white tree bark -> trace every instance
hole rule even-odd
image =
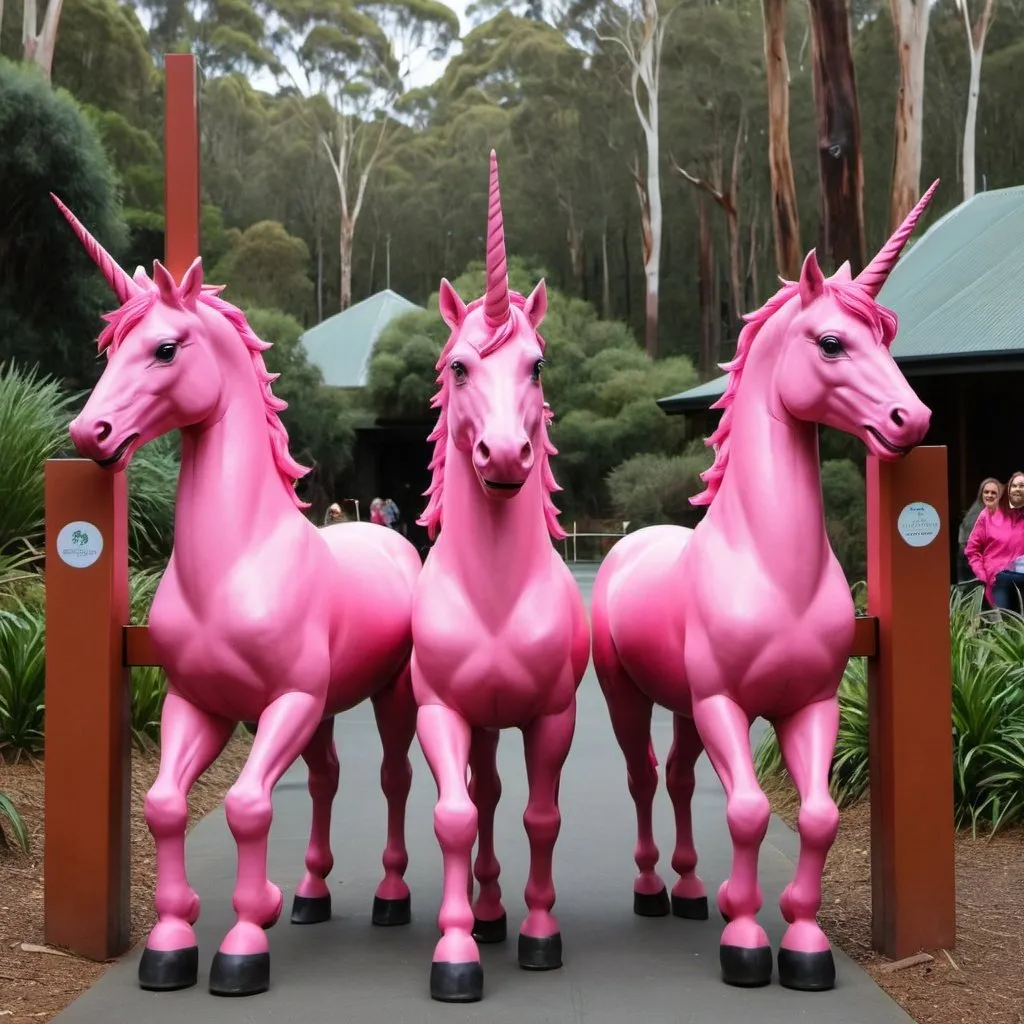
[[[23,58],[25,62],[34,62],[39,66],[47,80],[51,80],[54,55],[60,17],[62,12],[63,0],[49,0],[43,22],[42,30],[38,28],[37,0],[24,0],[23,11],[23,30],[22,34]],[[2,16],[2,0],[0,0],[0,16]]]
[[[900,69],[900,82],[895,119],[895,141],[890,213],[890,231],[896,230],[919,199],[922,156],[925,56],[930,10],[929,0],[891,0],[895,40]]]
[[[964,129],[962,152],[963,197],[965,201],[972,197],[976,190],[976,167],[975,149],[977,113],[980,95],[980,81],[984,48],[995,7],[995,0],[985,0],[983,11],[977,23],[972,28],[967,0],[956,0],[963,17],[970,57],[970,68],[968,98]]]
[[[351,163],[356,131],[367,130],[367,126],[355,123],[355,116],[337,112],[337,153],[332,139],[325,135],[321,135],[321,141],[328,154],[338,187],[341,211],[340,222],[340,311],[346,310],[351,304],[351,286],[352,256],[355,230],[362,208],[368,181],[378,158],[385,138],[387,122],[383,120],[373,150],[369,157],[362,162],[355,186],[355,197],[350,199],[351,173]]]
[[[660,67],[665,31],[670,13],[663,16],[659,12],[657,0],[642,0],[638,18],[633,11],[626,16],[620,35],[608,39],[620,45],[626,53],[631,69],[631,92],[637,117],[645,137],[646,165],[643,179],[638,166],[633,167],[641,210],[641,221],[646,292],[645,303],[645,349],[652,358],[657,355],[659,290],[663,216],[660,177],[659,91],[660,85]]]

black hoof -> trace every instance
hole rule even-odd
[[[260,994],[268,990],[270,983],[270,953],[250,954],[225,954],[218,951],[213,960],[210,973],[209,990],[212,994],[222,996],[244,996]]]
[[[322,897],[305,897],[298,895],[294,895],[291,917],[291,922],[295,924],[306,925],[321,923],[327,921],[331,918],[332,909],[331,896],[329,894]]]
[[[671,909],[674,916],[685,919],[694,920],[707,920],[709,916],[709,907],[707,897],[693,898],[678,897],[673,894],[671,898]]]
[[[836,975],[835,963],[831,950],[812,953],[794,951],[781,947],[778,953],[778,968],[780,984],[787,988],[803,991],[824,991],[832,989],[835,985]]]
[[[477,1002],[483,998],[483,974],[482,965],[478,962],[457,963],[441,962],[432,962],[430,984],[431,998],[437,1001],[455,1003]]]
[[[555,970],[562,967],[562,942],[560,933],[547,937],[533,937],[520,934],[518,941],[518,959],[520,967],[526,970],[539,971]]]
[[[504,942],[507,936],[507,915],[503,913],[499,918],[488,920],[475,919],[472,933],[473,937],[477,942],[486,944]]]
[[[411,897],[407,896],[401,899],[389,900],[374,896],[372,915],[372,924],[379,926],[395,926],[406,925],[411,922]]]
[[[172,991],[187,988],[196,984],[198,976],[198,946],[172,950],[157,950],[145,948],[140,961],[138,971],[139,984],[142,989],[152,991]]]
[[[667,890],[663,888],[659,893],[653,895],[634,892],[634,913],[639,916],[652,917],[668,916],[670,909],[670,903]]]
[[[773,964],[772,949],[768,946],[752,948],[724,945],[720,946],[720,961],[723,981],[728,984],[740,987],[757,987],[769,984],[772,976]]]

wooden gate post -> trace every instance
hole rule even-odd
[[[165,254],[164,263],[175,279],[179,280],[200,252],[200,194],[197,71],[196,60],[193,54],[165,54]]]
[[[952,706],[949,612],[950,591],[947,464],[946,447],[917,447],[902,461],[885,463],[869,456],[867,465],[868,613],[878,618],[878,652],[869,661],[871,860],[874,947],[891,958],[900,959],[926,948],[951,948],[955,942],[955,877],[953,797]]]
[[[45,469],[46,542],[44,941],[100,962],[127,950],[130,936],[130,783],[131,701],[129,672],[124,661],[124,625],[129,621],[127,488],[124,474],[111,474],[86,459],[48,460]]]

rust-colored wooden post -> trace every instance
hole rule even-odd
[[[194,54],[165,54],[165,265],[178,281],[199,253],[200,239],[200,180],[197,69]]]
[[[873,945],[891,958],[902,958],[926,948],[951,948],[955,942],[955,883],[949,599],[949,557],[947,455],[945,446],[919,447],[899,462],[885,463],[869,456],[867,470],[868,564],[868,612],[878,618],[878,651],[869,661],[871,840]]]
[[[48,460],[45,469],[46,543],[46,602],[44,932],[47,942],[100,962],[127,950],[130,934],[130,681],[123,654],[123,629],[129,618],[127,492],[124,474],[110,474],[88,459]]]

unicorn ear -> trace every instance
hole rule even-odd
[[[546,314],[548,306],[545,280],[541,279],[524,303],[524,311],[534,329],[538,329]]]
[[[458,328],[464,320],[467,309],[466,305],[446,278],[443,278],[439,289],[439,310],[443,319],[450,329],[454,330]]]
[[[171,274],[160,260],[154,260],[154,266],[153,281],[157,288],[161,299],[167,305],[175,306],[179,304],[178,290]]]
[[[838,267],[833,276],[833,279],[844,282],[848,282],[852,281],[852,274],[850,262],[847,260],[839,267]]]
[[[816,250],[812,249],[806,257],[802,267],[799,284],[799,293],[802,306],[806,307],[824,293],[824,277],[817,261]]]
[[[203,277],[202,258],[197,256],[183,277],[179,292],[180,300],[184,306],[193,310],[203,286]]]

